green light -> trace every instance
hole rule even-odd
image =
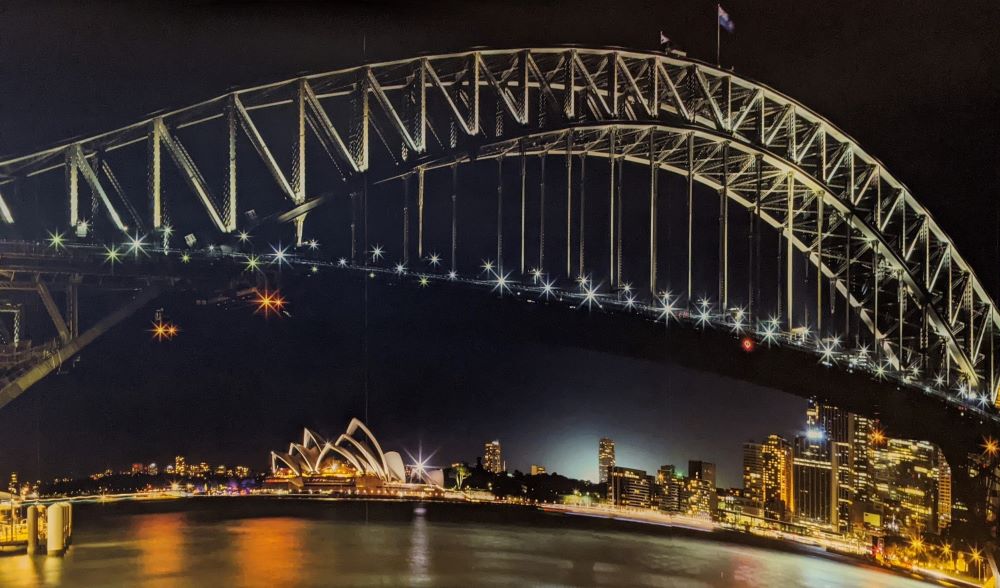
[[[121,254],[117,246],[113,247],[109,247],[105,246],[105,263],[109,263],[113,266],[114,264],[120,261]]]
[[[59,249],[65,248],[64,239],[64,233],[60,232],[49,232],[49,246],[58,251]]]

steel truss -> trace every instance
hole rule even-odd
[[[578,172],[579,206],[572,211],[573,187],[567,189],[566,235],[599,203],[583,201],[586,158],[610,160],[610,197],[604,211],[609,219],[607,282],[620,287],[623,269],[621,182],[614,184],[625,162],[650,168],[648,287],[655,298],[664,284],[657,274],[657,169],[672,172],[688,179],[688,214],[695,182],[720,192],[719,306],[728,310],[734,289],[729,270],[729,202],[744,207],[759,221],[781,233],[787,248],[782,322],[790,332],[802,323],[794,314],[792,252],[803,254],[822,274],[815,291],[817,307],[824,303],[823,280],[874,338],[875,350],[897,371],[918,380],[997,402],[998,375],[994,359],[1000,316],[993,301],[946,234],[900,181],[840,129],[799,103],[763,85],[697,61],[667,55],[604,49],[535,48],[468,52],[400,60],[317,74],[241,90],[102,134],[0,162],[0,221],[11,226],[21,213],[11,187],[40,174],[62,170],[66,176],[66,208],[70,225],[79,228],[80,175],[91,192],[94,209],[103,208],[118,230],[166,229],[161,177],[164,150],[219,233],[237,230],[236,140],[241,129],[289,205],[279,220],[294,221],[297,242],[302,243],[306,214],[325,198],[306,191],[305,138],[310,133],[345,179],[399,177],[416,192],[418,255],[423,256],[424,174],[431,171],[469,161],[521,157],[523,204],[525,156],[565,158],[567,186]],[[228,168],[226,184],[212,189],[176,132],[215,120],[225,121]],[[148,217],[142,219],[116,180],[106,155],[132,146],[146,147]],[[295,140],[292,169],[284,171],[254,120],[255,112],[273,108],[292,109]],[[565,242],[567,274],[585,272],[585,244],[578,231],[578,243]],[[749,315],[758,316],[759,282],[749,284]],[[689,237],[686,304],[692,306],[691,242]],[[522,203],[521,268],[524,273],[524,216]],[[498,226],[497,257],[503,256],[502,226]],[[502,213],[502,186],[498,186],[498,220]],[[842,334],[851,336],[849,319]]]

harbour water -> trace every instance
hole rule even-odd
[[[594,586],[705,587],[714,586],[895,588],[928,585],[874,568],[852,565],[816,555],[778,551],[699,538],[698,533],[546,514],[521,507],[455,504],[371,503],[256,498],[204,499],[77,505],[74,542],[64,558],[0,554],[0,585],[6,588],[124,586],[173,587],[202,586]]]

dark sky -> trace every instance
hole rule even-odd
[[[505,47],[573,43],[654,49],[661,27],[692,56],[711,60],[714,53],[714,2],[660,2],[367,3],[363,8],[323,3],[66,4],[4,3],[0,11],[0,153],[21,153],[68,137],[106,130],[160,109],[180,106],[242,86],[368,61],[484,46]],[[483,439],[501,437],[516,468],[536,462],[571,475],[595,477],[596,439],[605,433],[618,439],[621,463],[645,467],[703,457],[720,463],[723,483],[738,483],[739,443],[771,431],[794,432],[802,421],[803,401],[710,375],[524,337],[534,324],[511,312],[505,329],[481,330],[475,311],[456,319],[453,306],[492,313],[471,295],[432,302],[373,305],[373,325],[391,325],[372,338],[372,425],[399,444],[413,449],[420,438],[447,461],[479,455]],[[355,287],[336,282],[322,285],[324,315],[306,322],[300,309],[291,320],[263,322],[242,309],[210,314],[179,297],[170,308],[186,331],[168,350],[148,343],[142,315],[86,352],[78,370],[53,378],[0,412],[0,474],[14,467],[32,477],[163,458],[175,447],[193,457],[263,462],[267,450],[285,445],[306,422],[331,435],[359,408],[360,372]],[[736,23],[737,33],[723,36],[722,62],[807,104],[849,133],[891,169],[934,214],[993,293],[998,289],[995,108],[1000,100],[997,3],[875,2],[768,2],[733,0],[724,4]]]

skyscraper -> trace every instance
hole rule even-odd
[[[797,437],[794,445],[793,462],[793,508],[798,522],[822,527],[828,530],[837,530],[839,526],[837,482],[838,477],[837,464],[837,452],[833,450],[833,445],[821,429],[811,428],[806,436]]]
[[[174,474],[182,476],[187,474],[187,470],[185,457],[181,456],[175,456]]]
[[[790,511],[792,500],[791,494],[792,478],[792,458],[791,445],[782,437],[772,434],[762,443],[749,442],[744,445],[743,463],[744,467],[743,477],[745,497],[756,507],[764,517],[776,519],[785,519]]]
[[[743,483],[744,495],[757,509],[762,509],[764,502],[764,473],[763,450],[762,444],[750,441],[743,445]]]
[[[793,454],[791,445],[785,438],[772,433],[762,445],[763,481],[763,494],[765,514],[768,518],[787,519],[791,513],[793,502],[792,489],[793,485],[792,476]]]
[[[505,466],[502,459],[501,445],[498,439],[485,444],[484,451],[483,466],[485,470],[494,473],[501,473],[505,471]]]
[[[613,440],[609,438],[602,438],[599,442],[598,460],[599,474],[599,483],[608,483],[609,479],[609,469],[616,466],[615,453],[615,444]]]
[[[688,478],[686,487],[687,513],[696,516],[707,516],[713,518],[717,517],[718,501],[716,478],[716,467],[714,463],[697,460],[690,460],[688,468]]]
[[[874,477],[876,492],[876,501],[881,504],[883,511],[883,527],[898,534],[922,533],[938,533],[951,522],[951,470],[940,449],[932,443],[924,441],[890,438],[881,446],[875,448],[873,452]]]
[[[837,513],[839,530],[846,531],[850,526],[850,515],[853,501],[866,499],[872,492],[871,467],[869,457],[873,424],[870,419],[812,399],[807,412],[807,424],[810,429],[822,431],[829,442],[831,451],[835,453],[838,466],[837,473]]]

